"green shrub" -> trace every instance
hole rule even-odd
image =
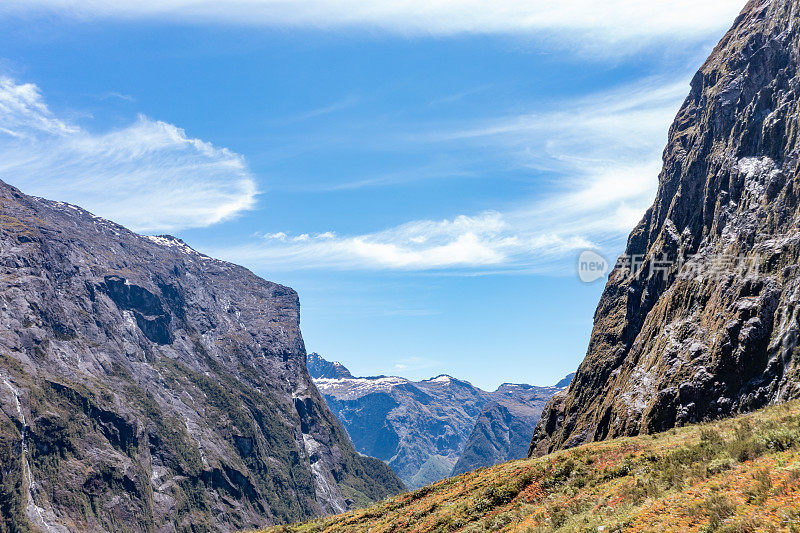
[[[781,427],[780,428],[768,431],[763,437],[764,442],[767,448],[771,450],[780,452],[788,450],[797,446],[800,441],[800,431],[796,428]]]
[[[635,505],[639,505],[649,498],[656,498],[661,495],[662,492],[655,478],[648,476],[643,478],[637,478],[633,484],[624,488],[623,493],[630,502]]]
[[[710,446],[720,446],[724,443],[724,439],[718,430],[710,428],[703,428],[700,432],[700,437],[701,443]]]
[[[752,423],[745,419],[738,422],[734,430],[734,435],[732,440],[727,443],[727,451],[730,456],[740,462],[752,460],[759,457],[765,453],[766,449],[766,445],[763,438],[756,438]]]
[[[718,531],[724,523],[724,520],[733,515],[735,511],[735,506],[726,496],[718,494],[713,494],[704,501],[706,512],[709,518],[709,531]]]
[[[550,490],[554,489],[565,484],[569,479],[576,466],[575,461],[571,458],[569,458],[564,461],[557,463],[554,468],[552,474],[545,479],[542,484],[545,489]]]
[[[725,456],[726,457],[718,457],[710,461],[706,467],[707,475],[712,476],[723,472],[729,470],[733,467],[733,461],[729,457]]]
[[[621,463],[613,467],[609,468],[604,471],[603,476],[606,480],[610,480],[626,476],[630,474],[633,470],[632,465],[630,460],[626,460]]]
[[[565,524],[569,517],[569,514],[567,509],[561,506],[550,506],[547,510],[547,514],[549,518],[550,524],[554,529],[558,529]]]

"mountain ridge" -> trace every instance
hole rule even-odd
[[[181,241],[168,236],[144,237],[71,204],[30,197],[0,180],[0,356],[0,506],[3,522],[53,531],[114,530],[123,523],[128,531],[194,531],[244,529],[341,511],[404,489],[398,478],[380,461],[357,454],[306,372],[304,342],[299,329],[299,299],[293,289],[258,278],[247,269],[200,254]]]
[[[469,470],[507,460],[524,457],[533,430],[546,400],[559,389],[555,387],[540,387],[523,384],[503,384],[494,391],[487,391],[444,373],[418,382],[397,376],[354,377],[341,363],[331,363],[315,353],[309,372],[329,406],[347,431],[358,451],[385,460],[411,489],[459,472],[453,469]],[[351,377],[330,377],[332,368],[337,368],[337,375],[347,375]],[[477,429],[478,425],[483,428],[493,428],[490,432]]]

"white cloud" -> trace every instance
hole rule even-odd
[[[403,358],[395,362],[393,366],[394,371],[405,373],[417,373],[428,370],[438,368],[442,366],[441,362],[427,357],[413,356],[409,357]]]
[[[375,233],[340,237],[328,232],[315,235],[303,234],[291,238],[282,233],[265,235],[260,242],[217,251],[213,253],[238,261],[272,270],[312,268],[399,270],[471,269],[488,267],[505,268],[515,265],[528,264],[537,259],[542,260],[591,245],[589,241],[577,234],[561,235],[554,231],[548,231],[545,223],[535,228],[520,225],[517,215],[487,212],[474,216],[460,215],[452,219],[435,221],[427,220],[416,221]]]
[[[282,264],[293,268],[312,265],[318,266],[350,268],[357,264],[379,268],[402,269],[430,269],[446,267],[466,267],[489,264],[501,264],[509,253],[513,253],[517,245],[498,238],[506,229],[506,224],[498,213],[486,213],[475,217],[459,216],[452,220],[432,221],[416,221],[381,232],[365,235],[338,237],[330,231],[315,235],[303,234],[289,238],[283,232],[265,235],[261,243],[230,251],[242,260],[269,265]]]
[[[603,93],[554,106],[556,111],[529,114],[499,120],[479,128],[451,132],[442,136],[458,140],[470,140],[507,150],[515,155],[520,164],[537,171],[546,171],[565,178],[567,185],[558,187],[555,193],[516,212],[518,218],[543,217],[562,231],[581,231],[586,235],[602,236],[609,233],[629,231],[652,201],[656,189],[662,151],[667,141],[668,128],[689,88],[687,75],[682,82],[668,82],[662,79],[651,79]]]
[[[342,111],[352,107],[358,104],[359,98],[353,96],[340,100],[339,100],[325,106],[313,109],[277,122],[285,124],[295,123],[318,118],[323,116],[328,115]]]
[[[0,79],[0,177],[30,194],[67,201],[142,232],[173,231],[190,227],[203,227],[225,220],[254,205],[256,192],[255,183],[242,156],[187,135],[185,131],[173,125],[141,116],[127,127],[99,134],[95,134],[56,116],[47,106],[38,88],[32,84],[20,84],[9,78]]]
[[[0,6],[0,13],[13,14],[53,11],[82,19],[123,18],[169,19],[179,21],[322,28],[333,29],[363,27],[403,34],[452,35],[462,33],[480,33],[542,35],[573,42],[593,41],[607,45],[624,43],[628,48],[671,38],[704,38],[727,27],[745,3],[741,0],[608,0],[600,2],[593,0],[492,0],[234,0],[211,2],[204,0],[116,0],[112,2],[93,0],[5,0]]]
[[[19,85],[9,78],[0,78],[0,131],[14,138],[20,139],[33,138],[38,134],[63,135],[75,133],[77,128],[55,118],[44,103],[37,85],[28,83]]]
[[[461,272],[531,271],[541,272],[564,267],[564,259],[574,257],[580,249],[619,242],[635,225],[654,198],[668,128],[688,88],[688,81],[673,83],[652,79],[604,93],[549,106],[558,110],[502,118],[486,123],[417,135],[414,141],[425,143],[453,143],[469,147],[471,143],[512,154],[518,164],[534,173],[550,175],[555,184],[533,198],[505,209],[470,215],[458,215],[446,220],[417,220],[380,231],[354,235],[340,235],[329,232],[291,237],[282,232],[236,247],[213,251],[218,255],[269,270],[323,268],[389,270],[455,270]]]

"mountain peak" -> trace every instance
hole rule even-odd
[[[307,368],[310,375],[313,379],[350,379],[354,377],[347,368],[338,362],[332,362],[325,359],[318,353],[312,352],[307,355]]]
[[[561,380],[557,383],[555,385],[556,388],[564,388],[568,387],[571,383],[575,376],[575,372],[572,372],[566,376]]]
[[[159,235],[155,236],[145,236],[145,238],[152,242],[164,247],[173,248],[183,252],[183,253],[196,255],[198,256],[202,255],[185,243],[182,239],[169,235]]]

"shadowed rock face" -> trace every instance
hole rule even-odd
[[[629,237],[626,254],[645,259],[637,274],[618,267],[612,273],[599,303],[587,355],[570,387],[552,399],[538,424],[529,452],[540,453],[611,437],[658,431],[689,422],[727,416],[800,395],[798,383],[798,304],[800,300],[800,233],[798,157],[800,6],[796,0],[751,1],[691,82],[691,89],[670,130],[656,200]],[[680,257],[687,259],[659,272],[651,267]]]
[[[0,530],[102,531],[107,530],[144,531],[234,530],[290,521],[342,510],[402,490],[402,483],[382,462],[358,455],[317,392],[305,369],[305,350],[299,328],[299,303],[294,290],[262,280],[243,268],[201,255],[174,237],[142,237],[76,207],[27,196],[0,181],[0,495]]]

